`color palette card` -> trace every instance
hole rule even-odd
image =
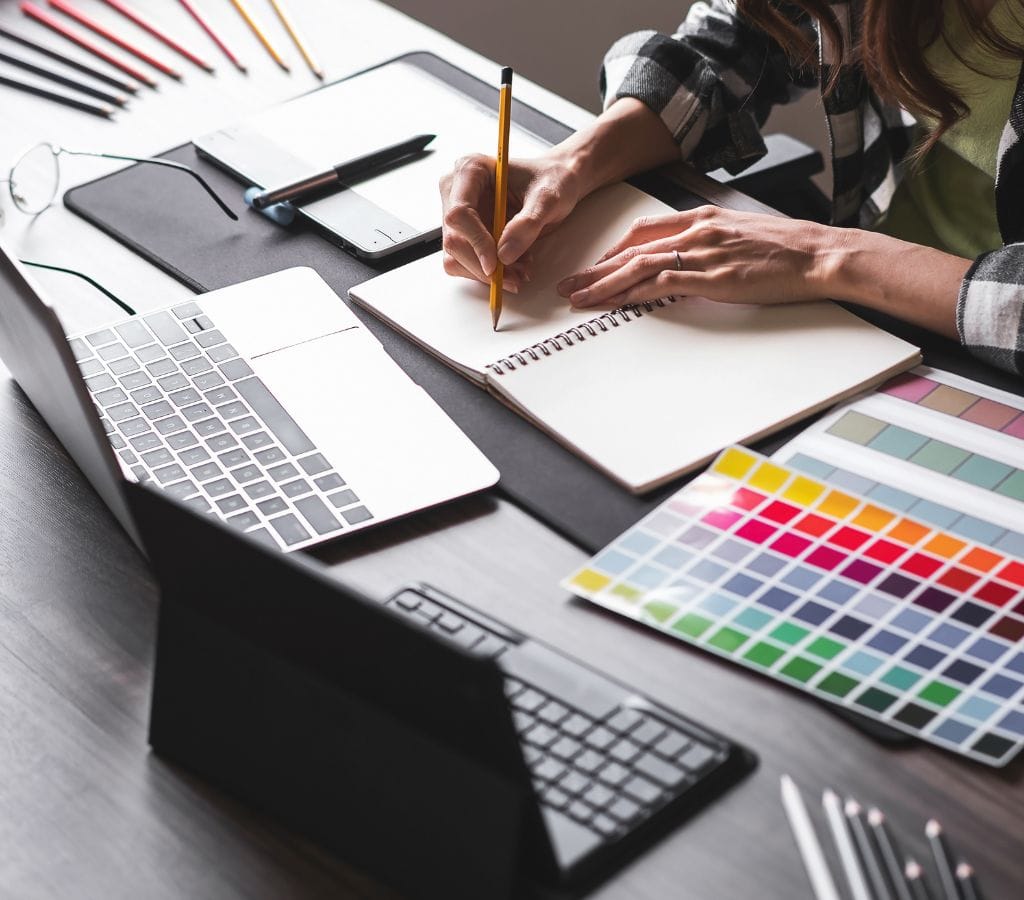
[[[725,450],[708,470],[627,531],[562,583],[572,592],[689,643],[976,760],[997,766],[1006,764],[1024,745],[1024,561],[989,549],[739,447]]]
[[[837,408],[777,451],[773,459],[833,484],[864,495],[953,534],[1023,558],[1024,554],[1024,398],[928,367],[921,367],[886,382],[878,391]]]

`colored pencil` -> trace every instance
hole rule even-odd
[[[940,885],[947,900],[960,900],[959,894],[949,852],[944,839],[942,826],[936,819],[930,819],[926,824],[925,832],[937,867]]]
[[[501,85],[499,91],[498,142],[495,175],[495,193],[492,235],[496,247],[505,227],[507,213],[508,164],[513,72],[511,67],[503,67],[501,71]],[[498,324],[502,310],[504,267],[500,259],[497,259],[490,281],[489,304],[493,330],[498,331]]]
[[[58,19],[28,0],[24,0],[20,5],[21,12],[54,32],[128,75],[137,81],[155,89],[158,85],[150,76],[112,55],[91,40],[69,29]]]
[[[150,22],[142,17],[130,7],[121,0],[103,0],[106,4],[139,27],[180,55],[208,73],[212,73],[214,69],[211,65],[184,47]]]
[[[904,873],[899,861],[899,856],[893,840],[889,832],[884,814],[878,808],[872,808],[868,813],[868,822],[873,832],[898,900],[913,900],[908,887],[904,879]]]
[[[284,71],[289,72],[290,70],[288,66],[266,36],[264,32],[256,22],[251,13],[242,0],[231,0],[233,5],[270,55]]]
[[[106,40],[112,43],[166,75],[176,80],[181,80],[182,76],[179,72],[160,60],[147,53],[85,14],[66,0],[48,0],[49,6],[64,14]]]
[[[36,86],[0,75],[0,84],[82,111],[106,118],[111,118],[114,111],[111,107],[96,105]]]
[[[92,97],[117,106],[124,107],[128,99],[121,95],[114,95],[41,66],[35,64],[27,60],[0,51],[0,61],[4,62]]]
[[[201,16],[196,8],[187,0],[179,0],[179,2],[222,52],[235,66],[240,72],[247,73],[247,68],[237,58],[211,27],[205,19]]]
[[[914,859],[908,859],[906,863],[905,872],[906,883],[911,893],[914,900],[931,900],[931,895],[924,877],[923,868]]]
[[[977,884],[973,867],[969,863],[962,862],[957,865],[956,871],[956,875],[964,900],[982,900],[980,890]]]
[[[893,900],[894,896],[883,870],[883,866],[878,853],[867,830],[862,814],[862,807],[855,799],[847,798],[844,811],[858,849],[874,895],[875,900]]]
[[[826,815],[843,867],[853,900],[872,900],[858,856],[844,817],[839,797],[830,789],[825,789],[822,796],[822,802]]]
[[[21,45],[91,77],[129,93],[134,94],[138,92],[139,85],[120,79],[66,56],[55,50],[21,35],[6,28],[0,27],[0,37]]]
[[[783,806],[788,818],[816,900],[841,900],[832,875],[802,797],[795,783],[790,776],[784,774],[781,778],[781,791]]]
[[[281,0],[269,0],[272,6],[297,47],[310,70],[319,80],[323,80],[325,74],[313,58],[306,44],[300,36],[291,18],[284,8]]]

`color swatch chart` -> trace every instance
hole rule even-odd
[[[1024,746],[1024,563],[783,466],[741,447],[724,450],[708,471],[667,500],[562,583],[572,592],[696,646],[989,765],[1004,765]]]

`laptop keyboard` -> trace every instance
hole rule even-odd
[[[545,657],[539,666],[517,651],[523,640],[495,622],[493,630],[477,612],[467,617],[457,603],[431,590],[430,597],[418,590],[406,589],[387,601],[387,605],[473,653],[496,659],[506,672],[505,687],[526,763],[542,806],[570,818],[605,843],[633,829],[715,770],[727,757],[727,743],[642,700],[585,667],[544,647]],[[576,692],[584,691],[590,702],[578,704],[559,687],[570,677]],[[558,675],[552,665],[556,658],[564,669]]]
[[[223,518],[226,522],[266,542],[285,548],[334,535],[374,517],[366,506],[196,303],[187,303],[70,340],[71,348],[126,476],[140,482],[153,481],[186,504]]]

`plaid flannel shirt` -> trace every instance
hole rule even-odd
[[[855,63],[837,63],[834,49],[803,10],[783,4],[783,11],[812,37],[818,49],[820,67],[794,68],[778,44],[739,15],[734,0],[711,0],[695,3],[675,34],[670,36],[644,30],[616,41],[605,57],[600,84],[606,107],[622,96],[637,98],[658,114],[680,145],[682,156],[706,172],[722,166],[736,173],[766,153],[760,130],[772,107],[828,82],[838,65],[835,89],[822,99],[830,137],[833,172],[832,218],[835,225],[871,228],[886,211],[904,171],[903,161],[912,142],[915,122],[907,112],[880,99],[869,87],[862,69]],[[1000,143],[996,182],[996,208],[1003,246],[976,258],[961,284],[957,308],[957,325],[961,342],[982,360],[1024,375],[1024,73],[1023,69]],[[848,46],[863,5],[861,0],[832,0]]]

